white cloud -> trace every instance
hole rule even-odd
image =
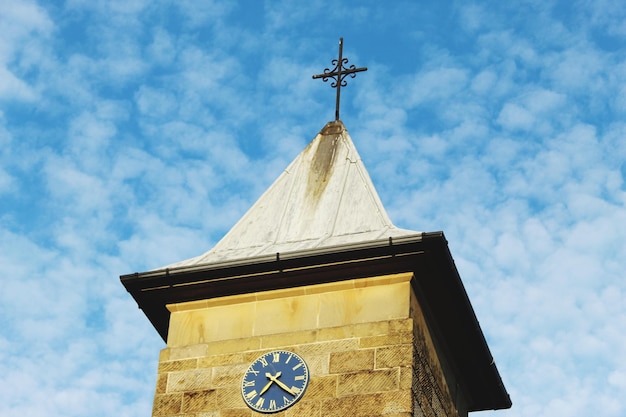
[[[471,83],[471,88],[476,94],[483,95],[489,93],[497,82],[497,77],[496,73],[492,70],[483,70],[478,74],[474,77]]]
[[[175,95],[170,91],[163,89],[157,89],[145,86],[141,86],[135,96],[139,110],[141,113],[151,117],[156,117],[160,118],[172,114],[178,106]]]
[[[147,51],[151,59],[158,65],[168,65],[175,61],[179,51],[176,43],[176,39],[169,33],[162,28],[158,28],[154,29],[151,42],[147,47]]]
[[[12,192],[16,191],[16,182],[15,178],[5,171],[4,169],[0,168],[0,194],[5,193]]]
[[[426,72],[416,74],[415,78],[409,82],[408,95],[406,105],[413,107],[432,100],[453,99],[454,95],[467,86],[467,73],[461,69],[445,67],[432,68]]]
[[[0,68],[0,99],[3,100],[14,99],[30,101],[35,100],[36,95],[30,86],[5,68]]]
[[[11,60],[12,56],[18,51],[17,44],[27,39],[33,34],[47,35],[54,28],[54,24],[44,10],[33,2],[16,0],[7,0],[3,5],[0,17],[0,30],[3,34],[3,38],[0,42],[0,62],[4,63]]]
[[[0,41],[0,100],[20,100],[31,101],[36,99],[38,95],[24,75],[32,64],[31,54],[33,50],[39,50],[38,43],[50,36],[54,26],[51,20],[42,8],[31,2],[7,0],[3,5],[0,15],[0,31],[3,35]]]
[[[532,128],[535,121],[534,117],[531,112],[519,105],[510,103],[507,102],[498,116],[497,122],[505,128],[511,130],[529,130]]]
[[[177,7],[179,12],[184,15],[191,29],[207,25],[213,25],[235,8],[235,4],[215,1],[214,0],[199,2],[192,0],[183,0],[173,2]]]
[[[467,31],[474,32],[484,26],[490,21],[486,17],[487,13],[484,8],[477,4],[470,4],[464,5],[460,8],[461,26]]]

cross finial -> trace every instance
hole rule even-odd
[[[331,77],[334,81],[330,84],[332,88],[336,88],[336,101],[335,120],[339,120],[340,96],[341,86],[345,87],[347,85],[347,81],[345,81],[345,77],[349,75],[353,78],[355,78],[357,72],[367,71],[367,67],[356,68],[354,64],[347,68],[343,65],[348,63],[348,59],[343,58],[343,38],[340,38],[339,43],[339,56],[337,60],[333,59],[331,62],[335,67],[331,69],[325,68],[322,74],[313,75],[312,79],[317,79],[321,78],[326,83]]]

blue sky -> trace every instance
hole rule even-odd
[[[70,0],[63,2],[3,0],[0,13],[0,416],[150,416],[158,355],[164,344],[119,281],[119,275],[155,268],[201,254],[214,245],[326,123],[334,118],[334,92],[327,83],[310,79],[336,58],[338,37],[345,37],[344,53],[353,65],[369,67],[343,89],[341,115],[395,225],[422,232],[443,230],[512,401],[513,409],[476,415],[553,417],[626,416],[626,93],[626,3],[622,1],[287,1],[112,1]]]

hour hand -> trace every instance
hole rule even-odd
[[[265,393],[270,387],[273,382],[271,379],[263,388],[259,394],[259,396]]]

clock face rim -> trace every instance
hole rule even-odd
[[[269,414],[275,413],[283,411],[292,406],[302,398],[308,386],[310,379],[310,372],[307,364],[301,356],[291,351],[280,349],[278,350],[273,350],[261,355],[254,360],[246,370],[241,381],[241,393],[245,404],[251,409],[260,413]],[[248,399],[245,384],[246,378],[251,372],[255,365],[261,364],[264,357],[273,370],[275,376],[277,372],[276,367],[273,361],[273,355],[277,353],[290,355],[298,361],[293,363],[302,363],[302,371],[297,375],[304,375],[304,382],[300,390],[289,403],[272,409],[269,408],[269,404],[264,408],[263,406],[257,407],[252,399]],[[292,365],[278,361],[278,365],[281,372]],[[253,397],[253,399],[258,399],[260,395]],[[269,382],[269,378],[266,380]]]

